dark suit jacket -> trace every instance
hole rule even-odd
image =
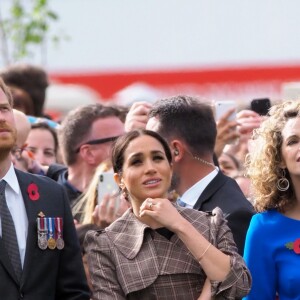
[[[237,246],[239,254],[243,255],[245,239],[251,218],[255,212],[253,206],[246,198],[235,180],[224,175],[220,170],[217,175],[204,190],[194,206],[194,209],[205,211],[212,211],[215,207],[219,207],[223,211],[224,217],[228,220],[228,225],[232,232],[234,240]]]
[[[66,195],[62,187],[49,178],[25,173],[16,170],[18,180],[24,201],[28,219],[28,232],[25,257],[22,277],[19,283],[15,277],[9,257],[0,237],[0,298],[4,300],[26,299],[27,300],[80,300],[89,299],[89,290],[87,285],[80,252],[79,243],[76,233],[70,208]],[[63,235],[65,246],[63,250],[53,249],[41,250],[38,246],[37,224],[36,220],[40,212],[44,213],[46,217],[63,217]],[[30,183],[36,183],[40,197],[35,201],[31,200],[28,194],[27,189]]]
[[[82,192],[77,190],[77,189],[68,182],[68,169],[66,166],[58,164],[51,164],[48,169],[46,176],[54,180],[58,183],[63,186],[67,194],[71,208],[73,208],[78,202],[79,197],[82,195]],[[78,222],[80,218],[80,217],[77,218]]]

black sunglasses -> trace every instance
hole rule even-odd
[[[118,136],[114,136],[116,137],[109,137],[101,139],[97,139],[88,141],[82,144],[76,149],[75,153],[78,153],[80,150],[81,146],[88,144],[88,145],[92,145],[101,144],[114,141],[118,138],[120,137]]]

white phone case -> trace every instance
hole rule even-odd
[[[119,187],[115,181],[114,178],[114,174],[111,172],[102,172],[99,176],[97,201],[98,199],[98,204],[100,204],[106,194],[110,194],[118,192],[119,188]]]
[[[236,105],[237,106],[235,101],[216,101],[215,104],[215,118],[217,122],[225,113],[226,113],[231,109],[235,108],[236,109]],[[231,121],[232,121],[236,119],[236,110],[235,111],[229,116],[228,120]]]

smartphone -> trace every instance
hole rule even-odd
[[[229,116],[228,120],[231,121],[235,120],[236,118],[236,103],[237,102],[228,100],[229,101],[216,101],[215,104],[215,118],[217,122],[221,117],[223,117],[225,113],[226,113],[231,109],[235,109],[233,113]]]
[[[251,102],[251,110],[257,113],[262,116],[264,116],[268,114],[269,110],[271,107],[271,102],[269,98],[261,98],[257,99],[253,99]]]
[[[98,204],[100,204],[106,194],[111,194],[116,193],[119,191],[119,187],[115,181],[114,178],[114,173],[110,172],[102,172],[99,176],[99,180],[97,190],[97,200]]]

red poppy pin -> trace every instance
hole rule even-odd
[[[37,201],[38,200],[40,196],[39,194],[37,185],[35,183],[31,183],[28,187],[27,191],[30,199],[33,201]]]
[[[285,246],[287,248],[294,251],[296,254],[300,254],[300,238],[297,239],[293,242],[286,243]]]

